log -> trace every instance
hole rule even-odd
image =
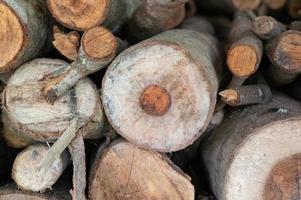
[[[271,98],[271,92],[269,86],[265,85],[247,85],[243,86],[239,86],[226,89],[218,93],[222,97],[222,101],[231,106],[249,105],[252,104],[263,104],[268,102]]]
[[[301,31],[301,20],[297,20],[299,21],[294,21],[290,23],[290,29],[293,30]]]
[[[90,177],[89,192],[89,196],[91,200],[98,199],[114,200],[123,199],[127,199],[138,200],[143,199],[147,200],[156,199],[171,199],[178,200],[182,199],[189,200],[194,200],[194,188],[190,181],[189,176],[185,174],[170,161],[165,155],[140,148],[124,140],[116,140],[105,150],[98,155],[94,162]]]
[[[202,33],[211,35],[215,35],[215,31],[213,26],[212,25],[208,20],[203,17],[198,16],[194,16],[187,18],[183,23],[181,27],[181,28],[186,29],[193,30]]]
[[[46,173],[42,173],[39,168],[41,163],[48,152],[50,148],[46,145],[40,144],[37,144],[30,146],[22,151],[16,158],[13,165],[12,172],[12,177],[19,188],[23,190],[31,191],[36,192],[43,192],[46,190],[51,188],[53,184],[57,181],[63,172],[70,162],[70,161],[66,152],[64,153],[58,158],[54,161],[49,169]]]
[[[274,19],[273,17],[269,16],[258,16],[260,17],[256,17],[253,22],[254,31],[260,38],[264,40],[268,40],[273,38],[275,37],[286,30],[286,26],[280,22]]]
[[[301,32],[293,30],[289,30],[280,34],[269,42],[266,47],[266,53],[272,63],[267,70],[266,68],[267,73],[266,74],[268,78],[270,83],[274,85],[279,86],[293,82],[297,76],[297,75],[301,73],[301,61],[299,57],[301,50]]]
[[[301,2],[298,0],[288,0],[288,1],[287,5],[288,4],[287,8],[289,15],[293,18],[300,19],[301,17]]]
[[[80,37],[79,33],[75,31],[72,31],[68,33],[65,33],[58,28],[53,28],[57,31],[54,31],[53,37],[54,39],[52,42],[52,43],[57,50],[65,57],[69,60],[73,62],[76,58],[78,53]]]
[[[279,10],[284,7],[288,0],[264,0],[264,4],[270,9],[273,10]]]
[[[253,0],[249,1],[243,0],[209,0],[205,1],[199,1],[199,6],[202,10],[202,8],[209,9],[210,11],[214,11],[216,12],[218,11],[226,13],[232,13],[238,10],[254,10],[258,8],[261,3],[261,0]]]
[[[133,13],[140,4],[140,0],[77,0],[76,2],[72,0],[60,1],[62,0],[47,0],[48,7],[52,15],[58,22],[67,27],[74,30],[80,31],[84,31],[96,26],[102,25],[106,27],[115,32],[131,17]]]
[[[11,73],[22,64],[35,57],[42,52],[44,46],[46,45],[51,34],[51,29],[49,29],[50,20],[48,16],[49,15],[43,0],[30,0],[26,1],[8,0],[4,0],[0,2],[0,23],[1,27],[0,34],[1,41],[0,42],[0,79],[5,82],[6,82]]]
[[[252,20],[250,18],[245,12],[238,12],[235,17],[232,27],[229,34],[229,47],[227,51],[227,56],[226,60],[228,68],[233,75],[234,79],[240,79],[244,80],[248,78],[248,77],[256,72],[260,64],[263,52],[263,46],[261,41],[253,32]],[[241,84],[244,81],[239,81],[239,84],[231,84],[232,86]]]
[[[248,200],[261,199],[265,200],[286,199],[297,199],[301,196],[299,188],[300,182],[298,178],[300,174],[301,148],[300,144],[301,140],[301,120],[300,115],[301,107],[300,103],[288,98],[286,96],[274,93],[273,99],[266,104],[250,106],[236,111],[229,115],[226,120],[205,139],[201,145],[201,158],[206,168],[206,173],[209,173],[209,181],[214,194],[217,199],[230,200]]]
[[[192,17],[192,16],[196,15],[197,10],[197,6],[196,5],[195,0],[190,0],[185,4],[185,8],[186,18]]]
[[[10,199],[17,200],[69,200],[71,199],[68,195],[66,191],[58,191],[56,187],[55,191],[44,193],[45,194],[36,193],[25,191],[18,190],[14,184],[9,184],[0,188],[0,200],[12,200]]]
[[[159,33],[176,27],[181,24],[185,17],[185,4],[190,0],[146,0],[137,8],[129,22],[128,29],[129,34],[132,38],[133,41],[140,41],[155,35]]]
[[[98,26],[90,29],[84,33],[82,37],[81,44],[78,55],[75,61],[51,79],[49,81],[46,85],[43,90],[44,95],[49,103],[53,104],[57,99],[63,95],[75,85],[82,79],[87,76],[107,66],[115,57],[119,52],[126,48],[127,44],[118,38],[113,35],[110,31],[103,27]]]
[[[125,50],[112,62],[107,71],[103,80],[102,91],[102,97],[105,111],[112,126],[116,129],[118,133],[132,142],[140,146],[162,152],[167,152],[176,151],[184,148],[191,144],[204,132],[210,121],[214,110],[219,82],[218,76],[222,68],[218,46],[216,39],[212,36],[185,29],[179,30],[175,29],[160,34],[154,37],[137,44]]]

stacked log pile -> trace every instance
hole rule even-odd
[[[79,0],[0,0],[0,87],[1,113],[0,156],[0,199],[37,200],[51,199],[94,200],[158,200],[297,200],[301,197],[301,1],[297,0]]]

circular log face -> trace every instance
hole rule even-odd
[[[50,11],[55,19],[67,27],[73,29],[77,30],[82,31],[86,30],[94,26],[100,25],[106,17],[108,10],[109,4],[109,0],[52,0],[48,0],[48,6]]]
[[[290,157],[278,162],[273,168],[267,181],[264,193],[264,200],[299,200],[301,197],[301,153],[290,156]]]
[[[13,62],[16,57],[18,54],[22,49],[24,45],[25,39],[26,41],[24,30],[25,30],[17,15],[4,3],[0,1],[0,28],[1,26],[0,35],[0,68],[1,70],[5,68],[9,65],[9,63]]]
[[[277,65],[281,66],[290,72],[300,72],[301,70],[301,61],[300,57],[301,53],[301,33],[298,31],[288,31],[281,34],[280,38],[275,50],[275,60]]]
[[[53,78],[57,72],[58,75],[61,70],[66,67],[67,63],[61,60],[47,59],[36,59],[21,66],[11,77],[8,82],[5,92],[5,106],[7,115],[11,123],[15,126],[17,130],[21,131],[25,134],[37,140],[45,140],[56,139],[69,125],[71,120],[76,116],[82,117],[85,119],[94,119],[93,128],[97,127],[99,128],[103,119],[102,117],[100,100],[95,86],[87,79],[81,80],[77,85],[56,101],[53,105],[47,103],[43,95],[43,90],[50,78]],[[91,127],[87,129],[82,129],[84,135],[88,135]],[[88,128],[90,123],[86,124]]]
[[[211,99],[210,87],[200,70],[200,66],[196,65],[192,59],[179,47],[163,41],[147,41],[134,46],[126,50],[115,59],[108,69],[103,82],[102,98],[105,110],[109,120],[115,129],[123,136],[132,142],[150,149],[165,152],[175,151],[183,148],[189,145],[201,134],[199,130],[207,125],[210,117],[213,105],[215,105],[215,99]]]
[[[90,199],[92,200],[96,199],[117,200],[119,199],[144,200],[162,199],[167,200],[178,200],[182,199],[189,200],[194,200],[194,190],[193,186],[190,182],[189,177],[179,170],[165,155],[140,148],[124,140],[118,140],[109,147],[94,164],[94,167],[92,171],[89,191]]]
[[[241,143],[235,151],[236,152],[234,157],[230,164],[228,172],[222,176],[226,177],[224,189],[223,199],[234,200],[252,200],[256,199],[271,200],[296,200],[300,198],[300,190],[301,144],[301,126],[300,119],[287,119],[289,120],[277,121],[256,130]]]

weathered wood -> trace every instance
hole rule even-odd
[[[43,92],[46,98],[47,102],[53,103],[60,97],[66,93],[71,88],[81,80],[87,76],[107,66],[115,57],[115,56],[127,46],[123,41],[113,35],[110,31],[103,27],[98,26],[90,29],[84,33],[82,37],[81,44],[78,55],[73,63],[69,65],[63,70],[52,78],[43,89]]]
[[[29,0],[25,1],[9,0],[4,0],[0,2],[0,24],[1,28],[0,33],[0,77],[2,81],[6,82],[11,73],[22,64],[40,54],[43,48],[46,44],[51,34],[48,13],[46,6],[43,0]]]
[[[220,56],[217,41],[213,36],[196,32],[191,30],[170,30],[135,45],[122,52],[110,65],[103,80],[102,91],[102,97],[105,111],[110,122],[117,132],[132,142],[144,147],[163,152],[177,151],[193,143],[204,131],[208,125],[213,114],[214,110],[219,82],[218,76],[221,71]]]
[[[271,98],[271,92],[269,86],[265,85],[246,85],[244,86],[238,86],[226,89],[218,93],[222,97],[222,101],[231,106],[236,106],[254,104],[260,104],[267,103]]]
[[[260,17],[256,17],[253,22],[254,31],[260,38],[264,40],[268,40],[273,38],[286,30],[286,26],[280,22],[274,19],[273,17],[269,16],[258,16]]]
[[[71,29],[80,31],[84,31],[96,26],[103,25],[111,30],[116,31],[130,18],[135,10],[140,4],[140,0],[79,0],[75,1],[71,0],[67,0],[63,1],[59,0],[47,0],[49,9],[53,17],[59,22],[65,26]]]
[[[206,165],[206,170],[209,175],[210,185],[217,199],[230,200],[248,200],[261,199],[265,200],[280,199],[298,199],[300,196],[299,183],[300,170],[296,169],[298,165],[296,161],[301,162],[301,157],[294,157],[301,154],[301,146],[299,145],[301,141],[301,123],[300,115],[301,107],[300,103],[279,94],[274,94],[273,99],[266,104],[251,106],[234,112],[224,120],[224,122],[208,136],[201,145],[202,149],[201,153],[202,161]],[[289,158],[289,163],[295,163],[286,166],[282,165],[282,170],[278,170],[281,163]]]
[[[12,177],[20,189],[36,192],[43,192],[47,189],[51,188],[52,185],[56,182],[70,162],[66,153],[66,152],[56,159],[50,166],[48,171],[41,171],[39,167],[44,158],[47,154],[50,148],[46,145],[40,144],[37,144],[30,146],[21,152],[15,159],[12,171]]]
[[[65,57],[70,60],[73,61],[76,59],[78,53],[80,37],[79,33],[75,31],[70,31],[72,32],[66,33],[62,32],[59,28],[56,27],[53,35],[54,41],[53,39],[52,43],[57,50]]]
[[[99,154],[95,160],[90,177],[89,196],[91,200],[98,199],[114,200],[123,199],[127,199],[138,200],[143,199],[147,200],[156,199],[169,199],[178,200],[182,199],[189,200],[194,200],[194,188],[190,181],[189,176],[185,174],[168,159],[168,157],[162,154],[143,149],[123,140],[117,140],[110,145],[109,147]]]
[[[209,0],[205,1],[198,1],[200,8],[206,8],[216,12],[216,11],[227,12],[225,13],[230,13],[234,12],[238,10],[254,10],[260,6],[261,0],[250,0],[252,1],[246,0]]]
[[[129,23],[128,30],[133,40],[138,41],[148,38],[157,34],[164,31],[174,28],[180,24],[184,20],[185,16],[185,4],[190,0],[145,0],[137,9],[134,13]]]

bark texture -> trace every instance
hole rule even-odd
[[[143,199],[147,200],[156,199],[169,199],[178,200],[182,199],[189,200],[194,200],[194,190],[193,186],[190,182],[190,178],[172,163],[165,155],[140,148],[124,140],[118,140],[114,142],[106,149],[98,155],[94,162],[90,179],[89,196],[91,200],[98,199],[114,200],[123,199],[127,199],[138,200]]]
[[[272,17],[270,16],[258,16],[260,17],[256,17],[253,22],[254,30],[254,31],[261,39],[266,40],[271,39],[278,35],[286,30],[286,26],[280,22],[279,22]]]
[[[268,178],[270,174],[276,169],[279,162],[301,152],[301,148],[299,144],[301,140],[300,113],[301,110],[300,103],[279,94],[274,94],[274,98],[266,104],[252,106],[239,110],[235,111],[227,117],[219,127],[212,132],[202,143],[201,157],[203,162],[209,175],[210,184],[216,197],[225,200],[247,200],[260,199],[269,200],[278,198],[268,198],[271,196],[282,196],[282,199],[289,194],[292,199],[298,199],[300,192],[298,185],[295,180],[289,179],[288,181],[293,187],[285,188],[287,177],[291,172],[295,173],[296,168],[287,166],[286,172],[279,172],[278,177],[283,176],[283,179],[278,179],[283,189],[273,188],[269,192],[265,191],[266,186],[271,184]]]
[[[190,30],[173,30],[165,32],[131,47],[121,53],[110,65],[103,80],[102,95],[105,111],[110,122],[117,132],[132,142],[147,148],[159,151],[166,152],[175,151],[184,148],[194,142],[204,131],[208,125],[212,116],[215,105],[219,81],[219,75],[221,71],[220,56],[216,39],[212,36],[207,34],[203,34]]]

